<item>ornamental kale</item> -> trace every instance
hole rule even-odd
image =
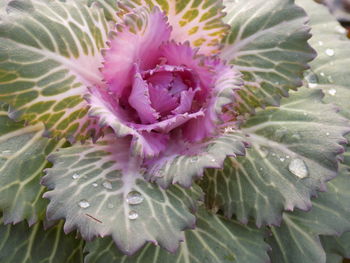
[[[211,263],[234,262],[281,262],[291,263],[338,262],[349,256],[350,204],[349,152],[347,146],[350,129],[349,42],[343,29],[324,7],[310,0],[235,0],[0,0],[0,262],[66,262],[70,263],[135,262],[200,262]]]

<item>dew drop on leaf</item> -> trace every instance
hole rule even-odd
[[[165,176],[164,170],[162,169],[160,169],[156,171],[155,174],[156,177],[161,178]]]
[[[81,176],[79,174],[75,173],[72,175],[73,180],[74,179],[75,180],[79,178]]]
[[[346,34],[346,29],[344,27],[340,26],[336,26],[335,28],[338,33],[342,34]]]
[[[3,150],[2,153],[3,155],[7,155],[11,154],[11,151],[9,150]]]
[[[260,147],[260,153],[263,158],[266,158],[269,154],[269,150],[268,149],[264,147]]]
[[[290,163],[288,167],[289,171],[292,173],[296,176],[300,178],[304,178],[308,176],[308,169],[304,161],[300,159],[293,159]]]
[[[104,181],[106,182],[102,182],[104,183],[102,184],[104,188],[108,189],[112,189],[113,188],[111,183],[108,181]]]
[[[128,215],[128,217],[130,220],[134,220],[138,218],[138,216],[139,216],[137,212],[133,210],[131,210]]]
[[[78,204],[80,207],[85,209],[86,208],[90,207],[90,203],[89,202],[85,200],[81,200]]]
[[[192,163],[196,163],[198,161],[198,157],[196,156],[195,156],[191,158],[190,161]]]
[[[93,183],[92,185],[93,187],[97,187],[99,185],[97,183]]]
[[[307,71],[304,75],[307,82],[309,88],[316,88],[318,85],[318,79],[317,75],[312,71],[311,70]]]
[[[335,51],[332,49],[326,49],[325,53],[329,56],[334,56],[335,55]]]
[[[332,96],[335,96],[337,91],[335,89],[331,89],[327,92]]]
[[[135,205],[139,204],[143,202],[144,198],[141,193],[140,193],[137,191],[132,191],[128,193],[126,198],[126,202],[131,205]]]

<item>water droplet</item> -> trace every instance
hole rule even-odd
[[[114,205],[110,203],[109,204],[108,202],[107,207],[111,209],[112,208],[114,208]]]
[[[263,171],[263,168],[259,168],[260,171]]]
[[[273,155],[275,158],[276,154],[277,153],[272,153],[272,157]]]
[[[85,209],[86,208],[90,207],[90,203],[89,202],[85,200],[81,200],[78,204],[80,207]]]
[[[97,183],[93,183],[92,185],[93,187],[97,187],[99,185]]]
[[[327,131],[326,136],[329,136],[331,134],[328,132]]]
[[[235,131],[234,127],[226,127],[225,129],[225,133],[230,133]]]
[[[126,198],[126,202],[131,205],[135,205],[139,204],[143,202],[144,198],[141,193],[140,193],[137,191],[132,191],[128,193]]]
[[[268,149],[264,147],[260,147],[260,151],[262,151],[260,153],[263,158],[266,158],[269,154],[269,150]]]
[[[139,216],[137,212],[133,210],[131,210],[128,215],[128,217],[130,220],[134,220],[138,218],[138,216]]]
[[[289,159],[291,157],[288,155],[287,154],[286,159]]]
[[[288,131],[286,128],[281,128],[277,130],[276,130],[275,134],[276,140],[277,138],[280,142],[282,140],[285,135],[287,135]]]
[[[334,56],[335,55],[335,51],[332,49],[326,49],[325,53],[329,56]]]
[[[328,92],[329,95],[334,96],[335,96],[335,95],[337,92],[338,91],[334,89],[330,89]]]
[[[318,79],[317,75],[312,71],[310,70],[306,72],[305,71],[304,77],[305,75],[305,81],[306,79],[309,88],[316,88],[318,85]]]
[[[79,178],[81,176],[79,174],[75,173],[72,175],[73,180],[74,179],[75,180]]]
[[[322,72],[319,74],[324,77],[326,75],[324,74],[326,73]]]
[[[103,187],[107,189],[112,189],[113,188],[111,183],[108,181],[106,181],[102,183]]]
[[[323,46],[324,43],[322,41],[318,41],[318,44],[321,46]]]
[[[284,160],[286,159],[281,157],[280,160],[282,162],[286,161]]]
[[[2,151],[3,156],[4,155],[8,155],[11,154],[11,151],[9,150],[6,150]]]
[[[293,133],[292,138],[296,140],[300,140],[301,139],[301,135],[297,133],[295,134],[294,135]]]
[[[155,177],[161,178],[165,176],[164,169],[160,169],[155,172]]]
[[[338,25],[338,26],[335,27],[336,31],[341,34],[346,34],[346,29],[343,27]]]
[[[330,83],[333,83],[334,81],[332,77],[333,76],[328,76],[327,79]]]
[[[288,167],[289,171],[295,175],[296,176],[300,178],[304,178],[308,176],[308,170],[306,165],[304,161],[300,159],[293,159],[290,163]]]
[[[216,159],[213,157],[212,156],[211,162],[216,162]]]
[[[196,156],[195,156],[191,158],[190,161],[192,163],[196,163],[198,161],[198,157]]]

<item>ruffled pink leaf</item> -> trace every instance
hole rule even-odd
[[[146,8],[133,9],[133,13],[124,16],[123,23],[116,25],[118,31],[113,34],[110,43],[110,48],[104,52],[104,66],[102,70],[104,78],[110,86],[110,89],[119,97],[123,96],[128,91],[124,89],[131,85],[133,66],[135,62],[139,62],[142,70],[153,68],[156,64],[159,57],[159,46],[170,38],[171,29],[168,24],[166,16],[157,7],[151,12]]]
[[[155,123],[160,116],[158,112],[152,107],[148,87],[147,81],[143,80],[137,66],[135,66],[136,72],[133,79],[133,83],[131,93],[128,99],[128,101],[133,108],[137,111],[139,117],[144,124]]]

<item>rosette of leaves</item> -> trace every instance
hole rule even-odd
[[[209,262],[339,262],[349,256],[348,245],[350,227],[349,158],[346,135],[350,131],[349,42],[340,26],[323,6],[304,0],[241,1],[109,0],[1,0],[0,5],[0,216],[0,262]]]

